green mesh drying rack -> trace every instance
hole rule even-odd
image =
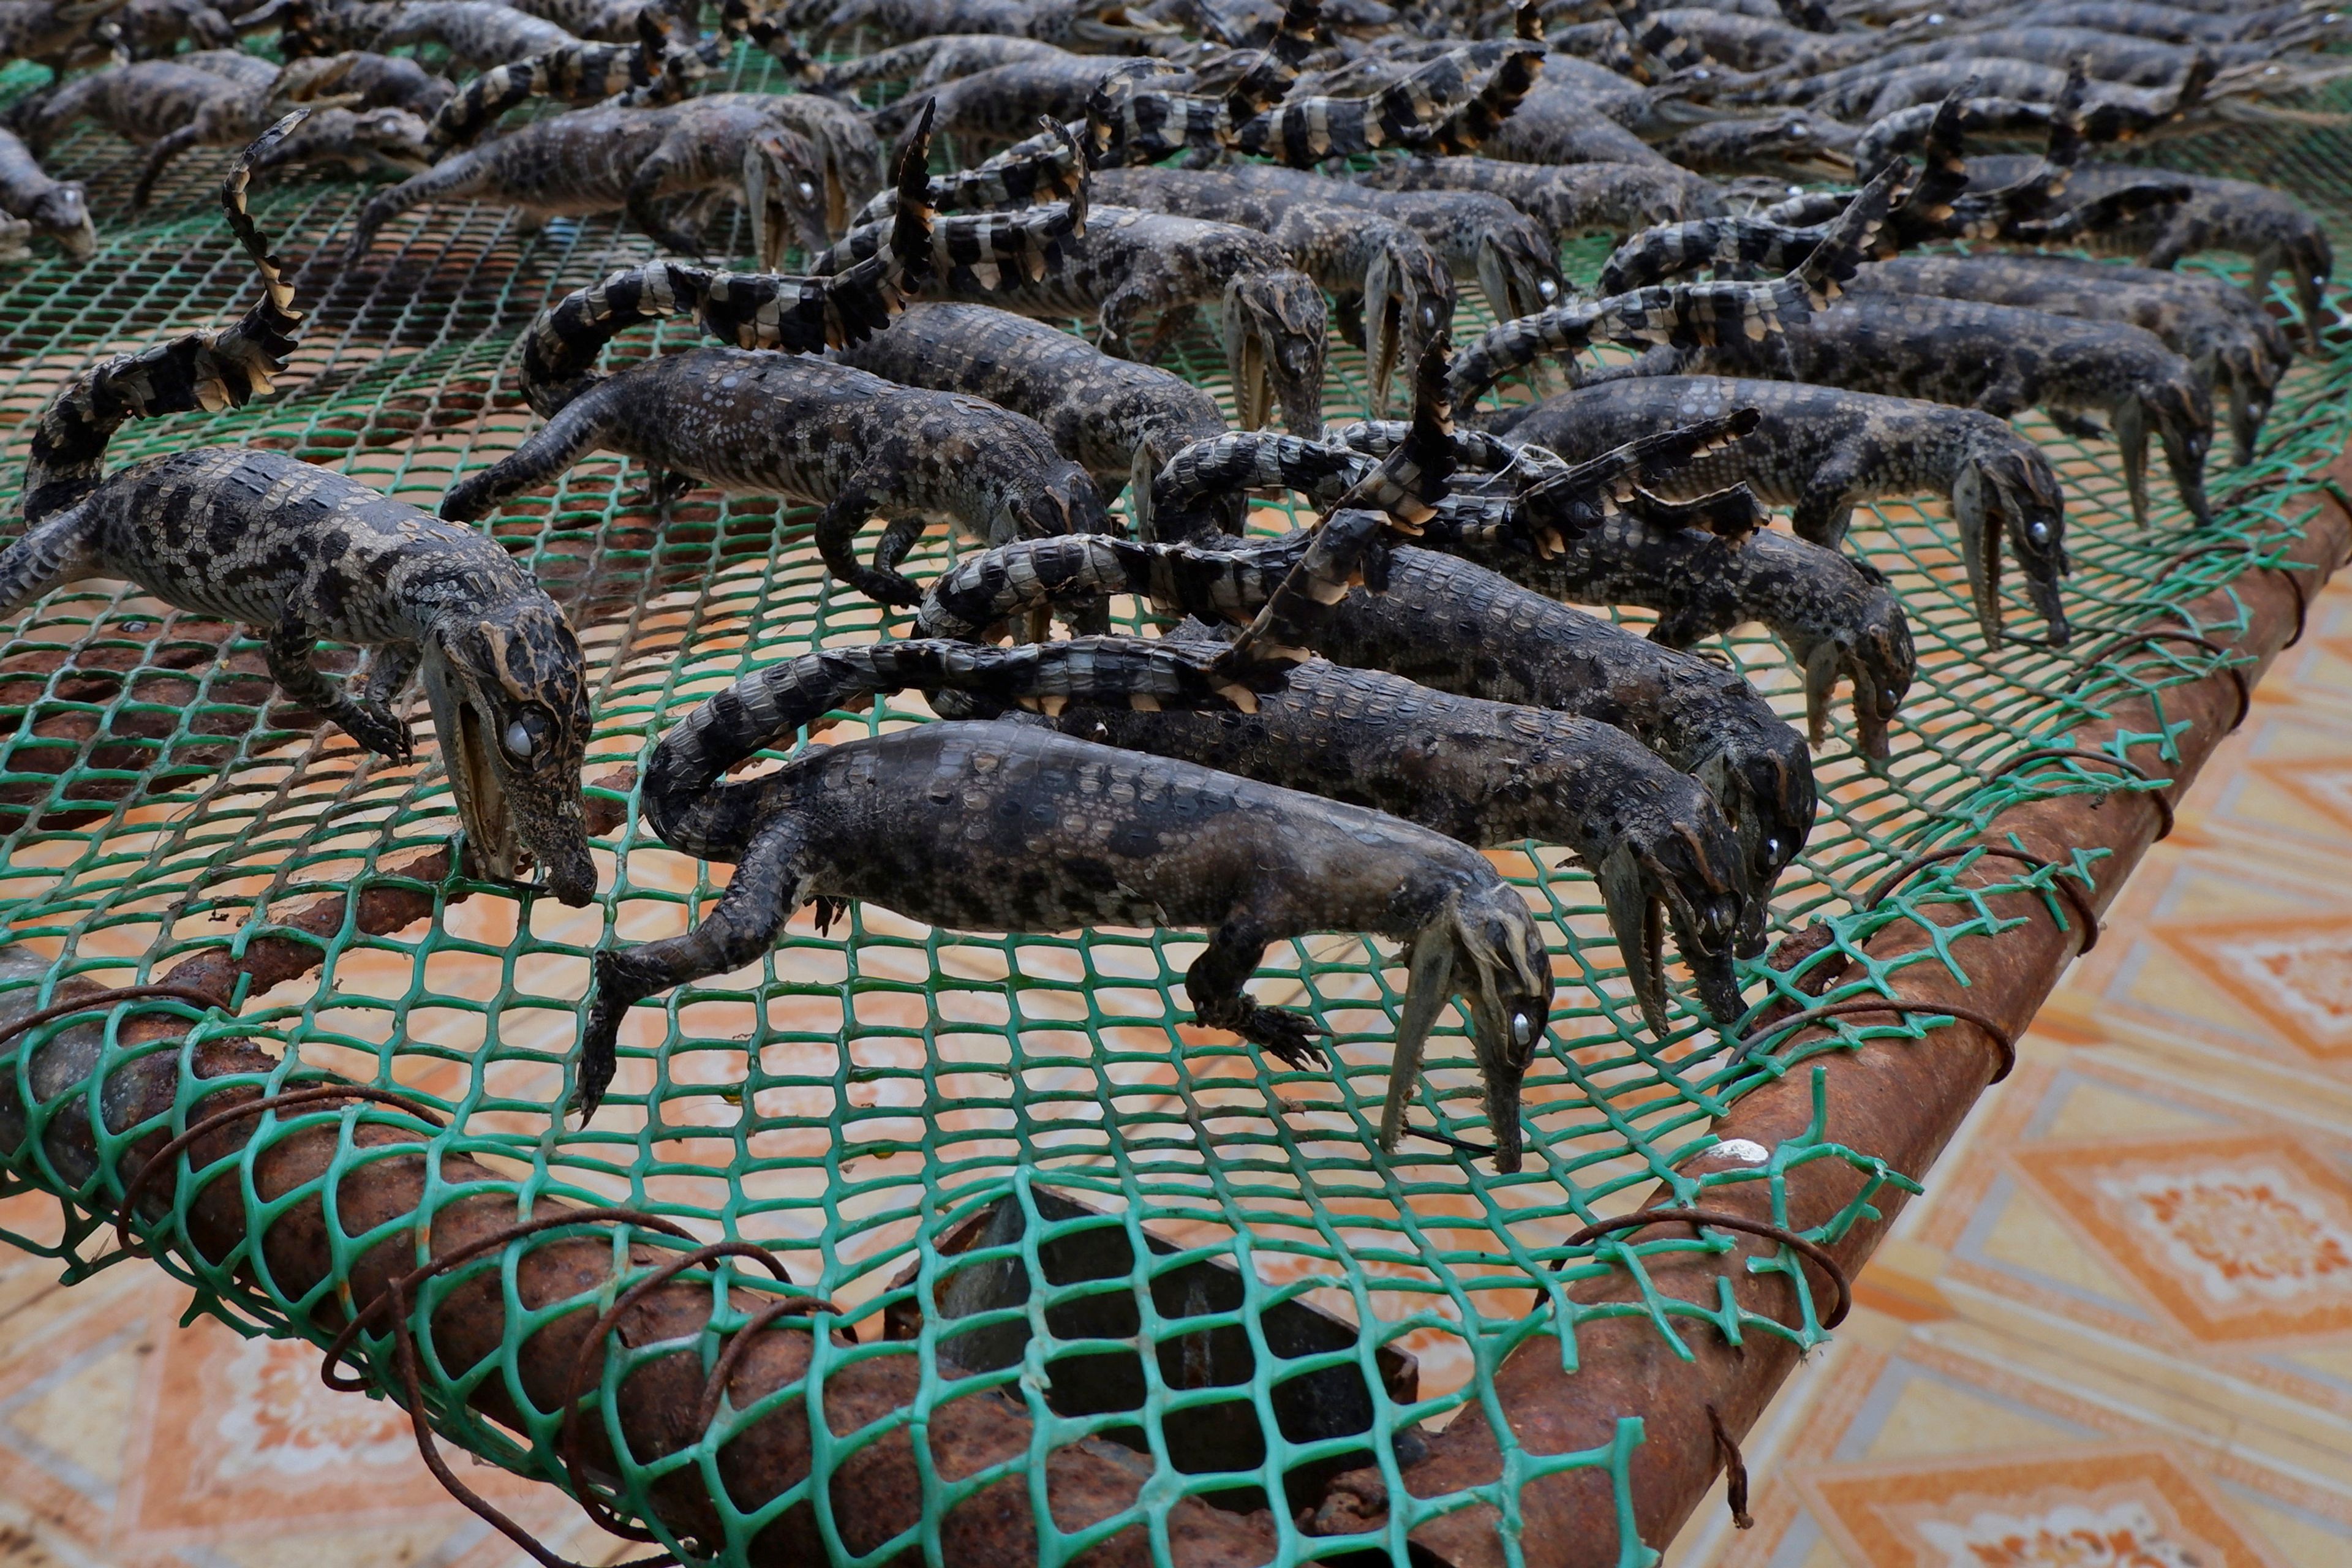
[[[1200,934],[1122,931],[1015,938],[928,930],[867,906],[821,935],[804,911],[761,964],[633,1011],[612,1100],[589,1131],[556,1115],[593,951],[679,931],[716,896],[709,869],[667,850],[636,823],[629,771],[690,706],[746,672],[818,647],[906,633],[908,622],[826,582],[800,511],[698,492],[656,521],[626,464],[597,457],[490,526],[566,603],[592,661],[598,722],[589,768],[604,895],[576,911],[450,872],[454,809],[435,753],[394,768],[273,701],[257,643],[102,582],[53,592],[0,639],[0,1012],[45,1016],[0,1041],[0,1137],[10,1184],[58,1196],[68,1279],[117,1262],[112,1217],[167,1137],[200,1129],[147,1178],[138,1231],[206,1311],[246,1330],[325,1343],[373,1301],[339,1373],[421,1406],[447,1443],[589,1496],[682,1555],[740,1562],[993,1561],[1407,1559],[1406,1536],[1430,1520],[1489,1510],[1507,1562],[1570,1560],[1523,1530],[1524,1489],[1568,1471],[1599,1482],[1608,1519],[1573,1560],[1645,1564],[1630,1477],[1650,1432],[1635,1402],[1601,1411],[1604,1440],[1559,1453],[1505,1438],[1492,1479],[1421,1496],[1402,1468],[1454,1421],[1496,1420],[1496,1374],[1516,1354],[1572,1367],[1598,1322],[1631,1318],[1680,1354],[1702,1338],[1818,1342],[1843,1284],[1806,1258],[1913,1187],[1830,1113],[1759,1162],[1683,1171],[1747,1092],[1874,1039],[1935,1052],[1954,1014],[1826,1017],[1800,1047],[1738,1059],[1678,987],[1671,1038],[1644,1033],[1588,875],[1547,847],[1496,852],[1546,929],[1563,984],[1527,1088],[1527,1168],[1508,1178],[1440,1143],[1372,1147],[1402,973],[1397,955],[1356,935],[1316,938],[1271,952],[1252,989],[1330,1031],[1334,1066],[1303,1072],[1188,1022],[1179,984]],[[1807,927],[1849,965],[1823,999],[1765,963],[1747,966],[1750,998],[1789,1011],[1877,994],[2023,921],[1994,895],[2031,891],[2054,921],[2076,921],[2103,850],[2039,864],[1971,855],[1932,861],[1866,911],[1861,895],[1910,857],[1973,841],[2019,804],[2154,791],[2188,721],[2162,719],[2166,695],[2210,679],[2249,622],[2231,585],[2291,571],[2317,473],[2344,449],[2352,363],[2338,351],[2292,373],[2252,468],[2214,471],[2219,521],[2194,535],[2163,484],[2153,529],[2132,526],[2112,450],[2034,426],[2069,488],[2074,645],[2053,650],[2014,591],[2002,647],[1984,647],[1941,509],[1864,509],[1852,546],[1890,574],[1909,610],[1922,663],[1883,773],[1861,766],[1844,714],[1819,752],[1822,819],[1777,900],[1776,939]],[[533,426],[513,391],[520,333],[548,300],[652,252],[610,220],[527,228],[503,207],[443,207],[396,225],[364,263],[339,263],[357,187],[274,183],[255,202],[310,317],[281,394],[234,413],[131,425],[113,443],[116,462],[203,442],[286,449],[425,505]],[[97,132],[64,145],[58,171],[91,182],[100,251],[0,268],[0,406],[16,430],[0,471],[15,485],[31,418],[65,379],[101,357],[233,316],[254,287],[212,204],[219,156],[184,158],[143,221],[125,216],[131,153]],[[1685,1229],[1587,1234],[1659,1184],[1683,1208],[1782,1186],[1815,1161],[1850,1167],[1855,1195],[1826,1224],[1744,1256],[1786,1280],[1789,1311],[1651,1289],[1652,1269],[1724,1243]],[[2347,209],[2345,132],[2235,131],[2165,148],[2178,165],[2260,175],[2340,220]],[[1451,1015],[1433,1043],[1416,1117],[1466,1139],[1481,1132],[1472,1053]],[[1780,649],[1752,628],[1709,647],[1797,718],[1801,690]],[[1389,1502],[1359,1533],[1310,1534],[1329,1479],[1370,1468]],[[2120,704],[2153,704],[2159,721],[2078,755],[2081,734]],[[702,1397],[729,1353],[774,1374],[756,1399]],[[497,1225],[567,1204],[625,1215],[499,1239]],[[1362,358],[1335,345],[1329,413],[1363,413]],[[1177,366],[1232,405],[1209,338],[1180,336]],[[591,1335],[625,1290],[708,1243],[750,1244],[703,1254]],[[490,1237],[478,1258],[382,1294],[468,1233]],[[918,703],[835,716],[845,733],[923,721]],[[1903,921],[1942,933],[1898,960],[1867,944]],[[646,1304],[700,1299],[699,1319],[655,1333]],[[615,346],[621,357],[691,342],[675,323]],[[927,578],[950,557],[936,531],[908,564]]]

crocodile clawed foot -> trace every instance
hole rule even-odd
[[[1264,1006],[1252,1006],[1234,1031],[1270,1051],[1289,1068],[1303,1070],[1329,1062],[1327,1050],[1318,1040],[1326,1031],[1307,1016],[1288,1010]]]
[[[409,763],[414,757],[414,737],[407,723],[380,704],[354,700],[346,703],[335,717],[339,725],[365,749],[396,764]]]

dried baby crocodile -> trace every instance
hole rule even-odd
[[[1499,197],[1479,192],[1446,190],[1387,191],[1329,179],[1300,171],[1253,164],[1219,171],[1239,187],[1275,200],[1309,201],[1360,207],[1390,218],[1420,234],[1459,279],[1477,282],[1497,316],[1525,314],[1563,297],[1565,286],[1557,266],[1557,246],[1549,231]]]
[[[1338,665],[1383,670],[1442,690],[1583,716],[1624,730],[1678,769],[1697,778],[1720,805],[1740,839],[1746,876],[1740,952],[1761,951],[1761,910],[1774,879],[1802,848],[1816,814],[1814,781],[1805,743],[1738,675],[1530,591],[1466,559],[1400,545],[1386,552],[1381,593],[1358,588],[1335,598],[1304,633],[1303,643]],[[922,635],[988,640],[1042,607],[1086,612],[1111,595],[1135,593],[1161,612],[1238,623],[1257,617],[1316,543],[1352,512],[1328,521],[1322,531],[1203,548],[1176,544],[1148,545],[1099,537],[1040,541],[1000,549],[960,563],[933,584],[917,617]]]
[[[1197,1022],[1242,1035],[1296,1068],[1318,1050],[1311,1018],[1255,1003],[1243,987],[1270,943],[1329,930],[1363,931],[1408,942],[1409,980],[1381,1131],[1386,1144],[1401,1135],[1426,1038],[1449,994],[1462,995],[1482,1074],[1497,1170],[1516,1171],[1522,1161],[1517,1089],[1547,1026],[1554,986],[1549,959],[1523,900],[1482,856],[1452,839],[1380,814],[1213,771],[1014,724],[940,722],[810,751],[757,780],[723,783],[725,770],[837,706],[877,689],[953,687],[1050,699],[1212,701],[1219,681],[1181,645],[1087,642],[1000,651],[919,643],[820,653],[747,677],[665,735],[647,771],[646,813],[666,841],[737,866],[726,893],[702,924],[680,937],[597,955],[597,994],[583,1034],[577,1103],[591,1111],[610,1079],[619,1019],[636,998],[761,959],[802,902],[817,898],[823,921],[849,899],[877,903],[916,921],[965,931],[1055,931],[1098,925],[1210,929],[1209,944],[1184,976]],[[1112,666],[1140,658],[1183,679],[1127,677]]]
[[[1109,498],[1132,477],[1138,521],[1150,535],[1150,479],[1181,447],[1225,429],[1215,402],[1207,393],[1171,373],[1105,354],[1067,331],[986,306],[918,303],[883,331],[838,353],[843,363],[902,384],[979,396],[1038,422],[1059,452],[1084,467]]]
[[[512,108],[542,98],[574,105],[608,103],[614,108],[656,106],[679,101],[709,69],[695,48],[670,41],[647,15],[646,36],[631,43],[576,43],[491,68],[473,79],[434,112],[430,139],[436,149],[470,145]]]
[[[2322,300],[2333,268],[2333,246],[2321,224],[2291,196],[2263,185],[2211,176],[2179,174],[2167,169],[2161,178],[2189,187],[2189,200],[2178,205],[2121,216],[2116,221],[2086,225],[2072,241],[2099,254],[2136,256],[2146,267],[2168,270],[2186,255],[2210,250],[2236,251],[2252,258],[2247,291],[2258,302],[2267,296],[2270,280],[2283,266],[2301,306],[2301,328],[2306,347],[2316,349],[2318,326],[2328,318]],[[2075,170],[2063,195],[2070,206],[2096,202],[2118,188],[2145,181],[2147,172],[2117,165],[2087,165]],[[2012,174],[2011,159],[1971,159],[1971,179],[1998,184]]]
[[[1111,171],[1094,176],[1094,195],[1105,202],[1256,228],[1270,235],[1297,268],[1343,301],[1343,310],[1360,313],[1370,401],[1375,416],[1386,416],[1398,368],[1418,363],[1427,345],[1450,331],[1455,302],[1451,271],[1417,233],[1379,214],[1281,195],[1236,179],[1225,172],[1149,169]]]
[[[1055,451],[1045,430],[1023,416],[968,396],[907,388],[845,366],[772,350],[696,349],[644,362],[605,377],[588,371],[597,347],[620,327],[759,283],[762,275],[727,275],[682,289],[688,269],[656,267],[618,274],[541,313],[524,367],[524,395],[549,423],[511,454],[451,488],[442,505],[443,517],[471,521],[509,497],[553,479],[592,450],[619,451],[652,470],[652,493],[665,500],[700,482],[730,493],[773,495],[824,508],[813,531],[829,571],[881,603],[914,604],[919,592],[895,570],[929,521],[947,521],[996,542],[1115,526],[1087,471]],[[863,268],[837,279],[769,279],[800,295],[799,321],[824,321],[837,292],[856,300],[877,283]],[[890,520],[869,567],[857,564],[852,548],[857,531],[877,513]],[[869,304],[854,307],[857,321],[875,321],[880,312]],[[919,183],[920,161],[909,155],[901,174]],[[785,346],[815,347],[805,331]]]
[[[2191,363],[2210,388],[2227,391],[2239,464],[2252,461],[2254,445],[2292,351],[2270,318],[2242,293],[2216,279],[2048,255],[1981,255],[1897,258],[1863,268],[1848,287],[1977,300],[2084,319],[2124,321],[2152,332]]]
[[[287,19],[288,54],[331,54],[350,48],[386,53],[405,45],[439,45],[457,67],[476,72],[586,42],[559,25],[493,0],[405,0],[393,5],[373,0],[294,0]]]
[[[1029,37],[1064,47],[1104,53],[1128,49],[1166,35],[1169,29],[1145,20],[1115,0],[842,0],[829,10],[817,5],[818,31],[828,37],[863,26],[897,38],[918,38],[938,34],[998,34]]]
[[[48,176],[16,133],[0,128],[0,212],[25,222],[32,232],[48,237],[70,260],[86,260],[94,253],[97,239],[80,181],[58,181]]]
[[[1601,163],[1552,167],[1475,157],[1415,158],[1385,163],[1359,177],[1359,184],[1391,191],[1471,191],[1501,196],[1547,227],[1556,244],[1591,233],[1624,234],[1657,224],[1715,214],[1723,206],[1724,192],[1711,182],[1683,171],[1643,164]]]
[[[2136,521],[2146,521],[2146,447],[2151,426],[2160,441],[2184,504],[2200,524],[2211,519],[2202,475],[2212,428],[2212,399],[2192,367],[2151,333],[2126,323],[2081,321],[2029,310],[1915,295],[1868,291],[1785,322],[1781,338],[1761,347],[1722,333],[1712,342],[1652,350],[1635,368],[1640,374],[1711,374],[1764,375],[1897,396],[1925,397],[2006,417],[2038,405],[2064,416],[2099,411],[2112,419]]]
[[[2046,618],[2053,645],[2069,640],[2058,582],[2066,570],[2063,489],[2043,454],[2000,418],[1945,405],[1780,381],[1662,376],[1627,378],[1584,386],[1532,406],[1505,410],[1488,426],[1495,434],[1549,449],[1574,462],[1652,430],[1744,408],[1758,412],[1759,426],[1736,444],[1694,459],[1685,468],[1644,479],[1645,487],[1670,498],[1688,500],[1740,482],[1769,504],[1789,507],[1799,537],[1831,549],[1842,545],[1856,503],[1933,493],[1949,497],[1981,628],[1990,644],[2000,637],[1999,595],[2001,540],[2015,552],[2032,605]]]
[[[195,447],[104,474],[105,447],[126,419],[237,405],[270,388],[299,323],[279,267],[245,211],[245,189],[259,143],[235,163],[221,190],[229,225],[262,275],[263,297],[230,329],[196,331],[134,355],[119,356],[74,379],[39,418],[24,485],[26,531],[0,554],[0,606],[18,607],[60,584],[93,575],[128,579],[165,604],[257,627],[278,689],[393,761],[408,760],[411,736],[392,706],[412,677],[421,675],[472,859],[485,875],[512,880],[527,851],[551,891],[567,903],[586,904],[594,894],[579,781],[590,722],[583,656],[563,615],[522,565],[483,532],[446,523],[344,477],[269,449]],[[367,647],[372,659],[354,693],[311,665],[320,638]]]
[[[1707,792],[1615,727],[1577,716],[1441,692],[1380,671],[1343,668],[1318,658],[1291,667],[1284,690],[1259,697],[1254,712],[1068,710],[1054,721],[1065,734],[1175,758],[1398,816],[1479,848],[1502,847],[1531,839],[1568,847],[1597,877],[1608,919],[1646,1023],[1662,1037],[1668,1028],[1661,947],[1668,921],[1710,1017],[1728,1027],[1742,1011],[1731,959],[1747,884],[1738,839]],[[1171,634],[1221,647],[1196,620]]]
[[[1123,357],[1149,358],[1133,334],[1141,318],[1157,314],[1165,328],[1188,318],[1194,305],[1216,305],[1242,424],[1259,426],[1277,401],[1288,428],[1302,434],[1319,432],[1327,321],[1325,299],[1312,280],[1290,266],[1281,247],[1267,235],[1236,226],[1116,207],[1092,209],[1083,237],[1068,239],[1042,262],[1042,276],[1010,276],[998,269],[961,284],[952,276],[926,287],[927,300],[992,304],[1024,315],[1059,321],[1097,319],[1102,347]],[[853,232],[812,265],[819,274],[851,265],[871,252],[882,231],[869,225]]]
[[[28,117],[28,139],[38,151],[77,120],[89,118],[149,148],[132,188],[133,209],[145,206],[157,179],[174,158],[196,146],[235,146],[249,142],[287,110],[289,96],[279,90],[286,73],[254,57],[217,52],[206,56],[147,61],[108,68],[70,81],[38,105]],[[426,166],[425,124],[417,115],[398,108],[354,111],[338,107],[314,111],[291,135],[273,141],[267,154],[273,164],[343,163],[356,172],[419,170]]]
[[[666,198],[741,188],[746,160],[755,140],[791,133],[783,95],[719,94],[659,108],[596,108],[554,116],[457,155],[373,197],[359,215],[345,255],[349,260],[364,255],[381,226],[401,214],[432,203],[480,199],[518,206],[536,216],[583,216],[619,210],[666,247],[690,255],[699,249],[700,236],[679,231],[656,205]],[[822,160],[814,148],[804,148],[801,163],[810,174],[811,224],[822,226],[822,205],[814,182]]]

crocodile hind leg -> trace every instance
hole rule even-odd
[[[603,416],[605,392],[616,383],[608,381],[597,384],[558,412],[544,426],[506,457],[451,487],[441,502],[440,517],[451,521],[474,521],[491,512],[507,499],[554,481],[583,458],[602,446],[606,433]]]
[[[863,565],[856,561],[853,549],[856,534],[877,510],[875,491],[882,488],[863,475],[855,476],[816,520],[814,537],[829,574],[873,600],[887,605],[912,605],[919,602],[922,595],[910,581],[895,571]]]
[[[484,149],[460,154],[373,195],[361,210],[344,256],[347,262],[365,255],[381,226],[404,212],[441,201],[487,195],[492,181]]]
[[[205,127],[200,121],[173,131],[151,144],[143,159],[131,193],[131,206],[134,213],[142,211],[149,204],[155,184],[171,163],[200,143]]]
[[[606,949],[594,955],[594,990],[577,1047],[575,1085],[570,1104],[581,1111],[583,1125],[593,1118],[614,1074],[619,1024],[632,1005],[666,989],[749,966],[769,952],[795,910],[809,894],[808,831],[799,817],[784,813],[760,829],[740,858],[726,891],[702,922],[680,935],[626,949]]]
[[[0,552],[0,615],[10,615],[54,588],[88,574],[95,563],[94,543],[87,513],[75,507],[38,521]]]
[[[1276,935],[1253,912],[1242,911],[1230,916],[1212,935],[1207,948],[1186,971],[1186,985],[1197,1022],[1205,1026],[1226,1029],[1265,1047],[1290,1067],[1303,1068],[1326,1055],[1315,1039],[1322,1028],[1305,1014],[1255,1004],[1242,988]]]
[[[413,741],[407,725],[373,696],[353,696],[311,662],[318,638],[302,622],[289,617],[264,633],[266,658],[271,677],[285,696],[337,724],[366,748],[395,763],[405,763],[413,754]]]

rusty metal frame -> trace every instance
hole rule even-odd
[[[1791,1341],[1759,1335],[1742,1346],[1685,1333],[1695,1361],[1683,1361],[1641,1316],[1590,1322],[1580,1333],[1580,1370],[1568,1373],[1544,1335],[1503,1362],[1492,1392],[1521,1447],[1542,1455],[1605,1446],[1621,1414],[1639,1412],[1648,1433],[1631,1458],[1632,1518],[1644,1543],[1668,1542],[1797,1362]],[[607,1330],[630,1347],[677,1347],[636,1367],[619,1386],[611,1421],[638,1458],[677,1452],[699,1439],[713,1344],[725,1396],[739,1410],[804,1376],[814,1349],[811,1328],[784,1319],[734,1337],[715,1326],[711,1288],[674,1279],[614,1298],[616,1224],[589,1219],[520,1253],[514,1281],[527,1309],[569,1308],[524,1342],[517,1364],[525,1394],[542,1409],[566,1404],[577,1363]],[[1900,1000],[1956,1015],[1929,1042],[1882,1041],[1821,1059],[1835,1136],[1921,1178],[2001,1065],[2003,1038],[2022,1034],[2086,934],[2084,921],[2057,927],[2039,896],[2013,892],[1986,901],[2018,926],[1952,944],[1974,982],[1965,995],[1940,964],[1901,969]],[[435,1210],[429,1237],[402,1233],[365,1253],[340,1299],[365,1310],[437,1260],[491,1248],[505,1232],[570,1211],[547,1201],[520,1214],[503,1177],[462,1155],[444,1154],[428,1173],[424,1131],[379,1119],[349,1131],[358,1143],[421,1151],[376,1158],[349,1172],[334,1194],[340,1228],[356,1235],[417,1213],[431,1184],[485,1185]],[[2182,728],[2167,795],[2183,792],[2242,713],[2243,690],[2299,633],[2313,593],[2352,554],[2352,513],[2332,497],[2352,483],[2352,453],[2324,472],[2291,559],[2310,573],[2252,572],[2189,606],[2209,624],[2247,616],[2227,649],[2244,662],[2164,692],[2165,718]],[[183,1075],[242,1079],[201,1097],[204,1130],[174,1147],[199,1172],[236,1155],[268,1119],[220,1114],[259,1099],[276,1059],[241,1042],[215,1040],[133,1058],[110,1075],[100,1102],[116,1128],[170,1115]],[[2091,904],[2103,910],[2172,816],[2164,796],[2128,793],[2032,801],[1996,817],[1986,836],[2053,860],[2084,847],[2106,848]],[[278,1135],[253,1167],[255,1194],[267,1204],[304,1193],[265,1232],[258,1261],[296,1298],[328,1277],[328,1226],[317,1189],[336,1159],[341,1126],[315,1124]],[[1587,1468],[1544,1475],[1521,1491],[1520,1560],[1530,1568],[1606,1568],[1621,1561],[1618,1499],[1610,1471]],[[1763,1233],[1729,1230],[1730,1249],[1651,1257],[1646,1274],[1657,1291],[1712,1307],[1726,1278],[1748,1310],[1786,1316],[1799,1305],[1786,1273],[1748,1271],[1747,1260],[1778,1249],[1763,1184],[1732,1184],[1709,1197]],[[925,1491],[908,1430],[894,1424],[837,1467],[831,1509],[851,1551],[868,1552],[919,1522]],[[721,1451],[715,1474],[737,1508],[751,1509],[806,1480],[812,1464],[806,1406],[790,1400],[740,1427]],[[943,1558],[960,1568],[1012,1568],[1038,1561],[1029,1479],[1017,1471],[970,1498],[940,1522]],[[1030,1452],[1034,1431],[1025,1406],[992,1391],[936,1407],[924,1434],[935,1474],[950,1481]],[[1043,1487],[1057,1526],[1070,1531],[1137,1507],[1149,1478],[1123,1450],[1091,1439],[1051,1451]],[[1275,1556],[1271,1519],[1225,1513],[1188,1497],[1166,1514],[1168,1554],[1181,1568],[1241,1568]],[[466,1277],[436,1300],[424,1334],[444,1368],[458,1374],[498,1352],[505,1329],[496,1271]],[[259,989],[314,968],[320,950],[290,935],[183,962],[163,988],[227,1004],[247,979]],[[835,1359],[825,1378],[829,1424],[848,1432],[887,1420],[912,1402],[919,1372],[911,1357]],[[1502,1476],[1501,1452],[1480,1405],[1468,1406],[1402,1475],[1416,1497],[1490,1485]],[[1438,1517],[1412,1534],[1416,1563],[1499,1568],[1508,1560],[1490,1506]],[[1812,1116],[1811,1074],[1749,1093],[1714,1131],[1769,1147],[1803,1132]],[[1853,1199],[1861,1175],[1844,1162],[1821,1160],[1788,1172],[1786,1227],[1821,1226]],[[190,1201],[188,1243],[207,1258],[229,1258],[247,1240],[248,1216],[238,1184],[214,1179]],[[423,914],[417,891],[387,889],[321,900],[287,924],[321,935],[355,915],[363,929],[394,929]],[[1381,1529],[1389,1510],[1377,1470],[1339,1477],[1310,1527],[1327,1534]],[[718,1539],[717,1512],[701,1472],[687,1468],[659,1484],[656,1510],[681,1540]],[[824,1555],[813,1511],[788,1510],[753,1542],[751,1562],[796,1567]],[[171,1139],[153,1132],[120,1164],[147,1218],[170,1208],[180,1162],[154,1164]],[[54,1167],[86,1188],[100,1162],[88,1121],[61,1116],[43,1134]],[[100,1068],[96,1032],[84,1048],[59,1036],[36,1059],[49,1093]],[[1857,1275],[1900,1209],[1890,1188],[1881,1213],[1826,1246],[1834,1268]],[[2156,725],[2153,704],[2140,697],[2078,732],[2084,744]],[[1148,1563],[1151,1532],[1129,1530],[1089,1552],[1089,1563]],[[519,1419],[498,1380],[483,1380],[470,1397],[477,1412],[509,1426]],[[1867,944],[1889,958],[1929,944],[1917,924],[1896,923]],[[173,1038],[178,1021],[150,1014],[122,1024],[121,1045]],[[574,1458],[593,1479],[613,1457],[602,1425],[583,1432]],[[639,1227],[626,1251],[634,1268],[656,1268],[676,1258]],[[1632,1300],[1632,1283],[1612,1276],[1575,1287],[1579,1301]],[[349,1321],[330,1292],[310,1326],[324,1339]],[[101,1010],[129,996],[66,985],[56,995]],[[592,808],[616,817],[628,780],[613,776]],[[730,1302],[731,1321],[760,1311],[768,1299],[748,1292]],[[368,1090],[304,1099],[313,1107],[364,1104]],[[412,872],[428,880],[443,870],[425,856]],[[1997,866],[1968,874],[1980,887],[2000,877]],[[1675,1203],[1663,1185],[1638,1207]]]

